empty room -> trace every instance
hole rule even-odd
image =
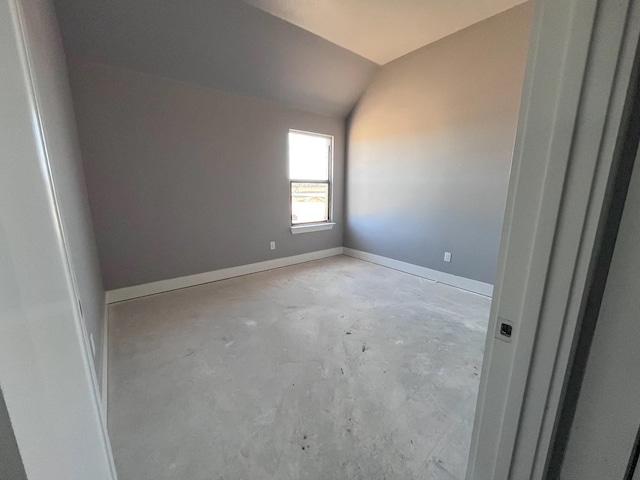
[[[178,3],[64,1],[56,5],[67,59],[87,188],[108,308],[107,371],[108,422],[117,468],[123,478],[239,478],[464,478],[487,325],[529,36],[530,5],[507,1],[465,12],[465,21],[443,3],[409,2],[385,32],[376,25],[395,8],[391,5],[347,7],[341,2],[293,7],[276,2],[229,1]],[[340,17],[346,28],[333,26]]]
[[[0,472],[13,480],[44,478],[35,473],[57,464],[53,478],[114,480],[207,479],[388,479],[539,478],[516,473],[539,468],[520,453],[532,451],[549,470],[554,449],[581,459],[574,435],[562,434],[565,395],[555,396],[577,373],[572,354],[581,334],[578,321],[556,330],[543,300],[566,290],[549,286],[562,277],[558,262],[599,244],[562,240],[571,232],[602,238],[604,203],[613,184],[594,160],[593,179],[555,170],[563,142],[601,141],[587,152],[605,152],[606,138],[627,138],[633,57],[629,46],[636,24],[626,22],[617,41],[582,41],[601,25],[630,18],[605,2],[598,10],[518,0],[465,1],[107,0],[4,0],[3,54],[7,97],[3,125],[19,157],[29,150],[38,161],[12,163],[0,199],[6,207],[0,238],[10,254],[1,260],[22,284],[32,283],[33,309],[6,331],[0,374],[0,423],[7,425],[17,460]],[[580,193],[570,179],[579,177],[594,200],[558,201],[556,216],[545,218],[553,199]],[[581,117],[599,106],[603,111],[599,134],[580,134]],[[25,288],[6,289],[11,313],[28,304]],[[595,267],[599,251],[574,260],[574,275]],[[585,205],[583,229],[566,205]],[[567,255],[541,249],[555,241],[572,249]],[[563,313],[580,296],[567,286]],[[540,323],[518,321],[535,305]],[[575,116],[565,123],[552,101]],[[590,275],[584,274],[584,292],[591,292]],[[588,88],[600,81],[599,97]],[[42,420],[55,410],[56,422]]]

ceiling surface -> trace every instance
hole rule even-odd
[[[66,54],[72,60],[88,60],[164,77],[232,93],[262,98],[302,110],[333,116],[346,117],[381,65],[525,1],[517,0],[54,0]]]
[[[244,0],[257,7],[381,65],[453,33],[524,2],[526,0]]]
[[[228,92],[262,98],[302,110],[333,116],[343,117],[348,114],[378,68],[375,63],[303,29],[240,0],[55,0],[57,15],[66,53],[72,60],[88,60],[164,77]]]

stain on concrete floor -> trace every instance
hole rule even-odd
[[[349,257],[341,256],[110,305],[109,429],[120,480],[241,480],[356,480],[464,479],[490,304],[490,299]]]

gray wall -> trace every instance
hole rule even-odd
[[[67,54],[77,58],[97,60],[104,63],[231,92],[260,97],[297,108],[324,114],[344,116],[350,111],[377,68],[373,62],[259,9],[239,0],[190,0],[186,2],[171,0],[58,0],[56,4]]]
[[[53,8],[49,1],[38,0],[38,6],[25,11],[25,23],[35,90],[56,196],[62,224],[87,332],[93,337],[96,348],[96,372],[99,379],[101,374],[103,312],[105,307],[103,289],[84,175],[64,54]]]
[[[531,5],[527,3],[479,23],[409,54],[382,67],[352,113],[348,135],[347,185],[345,246],[487,283],[494,281],[510,166],[525,67],[531,18]],[[443,262],[444,251],[453,252],[452,263]]]
[[[330,248],[342,246],[344,120],[295,110],[262,100],[222,92],[101,64],[72,62],[69,68],[89,194],[105,288],[113,289]],[[335,135],[334,182],[334,207],[336,224],[334,230],[296,235],[290,234],[287,152],[287,136],[289,128]],[[268,249],[271,240],[276,241],[276,251]]]
[[[15,437],[2,393],[0,390],[0,478],[8,480],[18,480],[27,479],[26,475]]]
[[[637,249],[640,241],[640,158],[637,158],[624,210],[602,302],[566,451],[561,475],[562,479],[598,480],[606,478],[615,479],[623,478],[640,423],[640,323],[638,313],[640,309],[640,256]]]

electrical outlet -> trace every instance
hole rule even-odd
[[[96,349],[94,341],[93,334],[90,334],[90,343],[92,351],[93,357],[95,358],[96,353]]]
[[[271,241],[270,244],[270,248],[271,250],[275,250],[276,246],[275,241]]]
[[[445,252],[444,257],[444,261],[447,262],[451,262],[452,256],[453,255],[449,252]]]

